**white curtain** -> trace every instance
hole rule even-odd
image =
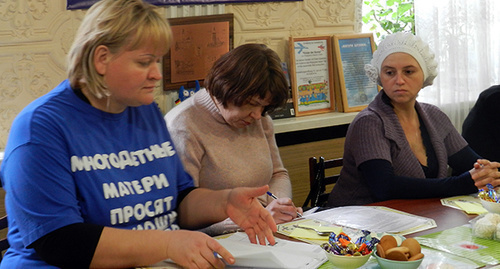
[[[496,0],[415,0],[416,34],[429,43],[438,60],[439,66],[439,73],[432,86],[426,87],[419,93],[418,101],[430,103],[438,106],[449,116],[457,130],[461,131],[463,121],[474,104],[480,92],[493,85],[500,84],[500,1]]]

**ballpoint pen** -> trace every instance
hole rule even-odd
[[[278,199],[278,197],[274,195],[274,194],[269,191],[267,191],[267,195],[268,195],[274,199],[276,199],[274,200]],[[298,211],[297,214],[298,217],[303,217],[302,214],[301,215]]]

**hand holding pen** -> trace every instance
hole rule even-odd
[[[275,200],[266,207],[270,210],[273,217],[277,223],[281,223],[286,222],[298,217],[302,217],[301,208],[294,207],[295,206],[290,198],[279,198],[268,190],[267,194]]]

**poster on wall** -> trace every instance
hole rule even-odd
[[[290,51],[290,75],[292,87],[292,94],[295,108],[296,116],[308,115],[333,111],[335,109],[333,85],[333,61],[330,36],[321,36],[319,37],[312,37],[298,38],[290,37],[289,47]]]
[[[230,50],[230,45],[229,22],[217,22],[182,25],[172,25],[173,41],[170,54],[171,56],[171,79],[172,83],[187,81],[191,81],[204,79],[209,70],[218,58]]]
[[[177,90],[182,86],[185,88],[193,88],[197,80],[203,87],[203,81],[206,75],[213,64],[220,56],[226,53],[233,48],[233,14],[221,14],[217,15],[198,16],[175,18],[169,19],[173,35],[173,42],[169,52],[163,57],[163,86],[164,90]]]
[[[365,73],[364,66],[371,61],[375,47],[372,33],[360,34],[334,35],[334,44],[336,64],[336,74],[338,78],[339,85],[336,98],[343,101],[338,107],[338,111],[349,112],[353,112],[360,111],[366,107],[375,97],[381,88],[375,83],[370,81],[368,77]]]
[[[165,5],[184,5],[207,4],[223,4],[234,3],[257,2],[268,2],[287,1],[291,2],[296,1],[303,1],[301,0],[272,0],[274,1],[266,0],[144,0],[147,2],[158,6]],[[93,4],[100,0],[67,0],[67,10],[80,9],[87,9]]]

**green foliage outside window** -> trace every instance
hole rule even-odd
[[[368,31],[375,33],[375,39],[382,40],[386,35],[398,32],[410,32],[415,33],[414,0],[364,0],[363,12],[364,12],[362,20],[365,25],[369,26]]]

